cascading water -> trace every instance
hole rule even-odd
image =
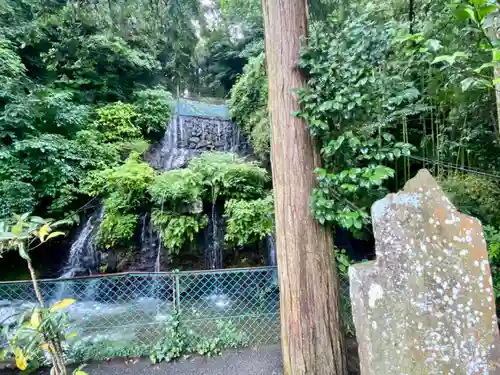
[[[99,227],[104,217],[104,206],[102,203],[94,214],[90,216],[86,223],[79,234],[76,240],[71,246],[68,260],[63,276],[70,277],[77,275],[78,273],[87,271],[94,272],[97,265],[97,251],[96,235]]]
[[[209,232],[208,239],[207,243],[205,247],[205,264],[208,269],[219,269],[223,268],[222,243],[224,239],[224,235],[221,231],[219,225],[222,218],[217,206],[215,192],[213,192],[211,209],[211,213],[209,219],[209,224],[208,228]]]
[[[265,237],[265,242],[267,250],[267,251],[268,263],[267,261],[268,266],[276,266],[277,264],[276,242],[275,236],[276,235],[272,234]]]
[[[101,203],[97,210],[90,216],[82,227],[71,247],[66,265],[60,278],[69,278],[85,274],[92,274],[97,270],[98,264],[97,244],[96,237],[100,224],[104,217],[104,205]],[[58,289],[56,298],[60,299],[68,293],[67,283],[61,283]],[[96,288],[91,288],[92,285],[89,285],[90,290],[86,292],[87,298],[92,298]]]

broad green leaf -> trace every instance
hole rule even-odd
[[[54,312],[65,308],[73,304],[73,303],[77,301],[74,299],[66,299],[59,301],[52,306],[50,310],[52,312]]]
[[[464,92],[471,88],[475,83],[476,81],[474,78],[470,77],[467,78],[461,81],[461,87]]]
[[[467,15],[469,19],[477,23],[478,22],[476,16],[476,14],[474,8],[469,5],[465,5],[461,7],[463,10]]]
[[[487,0],[470,0],[470,4],[471,2],[474,6],[479,7],[484,6],[482,5],[486,4]]]
[[[474,72],[479,73],[484,69],[492,67],[495,67],[496,65],[495,63],[489,62],[491,63],[486,63],[482,64],[479,68],[474,69]]]
[[[38,216],[32,216],[31,218],[30,216],[30,221],[34,223],[39,224],[41,225],[46,223],[46,220]]]
[[[82,370],[74,370],[76,371],[72,374],[75,375],[88,375],[88,373]]]
[[[24,221],[30,216],[31,212],[27,212],[19,216],[19,221]]]
[[[77,333],[75,332],[73,332],[69,334],[66,336],[66,340],[67,338],[68,340],[77,336]]]
[[[479,22],[481,22],[485,19],[484,18],[491,14],[497,10],[497,6],[493,5],[489,5],[481,7],[477,10],[478,18],[479,18]]]

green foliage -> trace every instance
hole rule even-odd
[[[153,138],[160,136],[163,134],[167,127],[171,112],[171,106],[173,101],[173,97],[169,92],[162,88],[158,87],[153,89],[148,89],[137,91],[134,95],[134,99],[133,108],[136,114],[134,124],[141,130],[144,137]]]
[[[494,88],[499,83],[496,76],[494,80],[490,75],[484,75],[482,70],[491,70],[491,68],[497,68],[500,61],[500,45],[494,32],[490,29],[497,29],[495,18],[499,8],[498,4],[487,0],[475,1],[461,1],[456,0],[449,4],[458,20],[468,22],[472,25],[472,29],[478,35],[481,40],[477,45],[480,50],[487,53],[491,56],[490,61],[486,61],[476,67],[470,66],[475,63],[465,65],[466,69],[462,66],[454,67],[465,71],[463,72],[467,75],[460,83],[463,92],[475,88]],[[458,58],[465,60],[469,60],[469,55],[461,51],[457,51],[450,55],[441,55],[436,57],[431,64],[437,64],[441,62],[446,62],[450,68],[456,63]]]
[[[245,334],[239,331],[235,325],[231,320],[221,320],[216,322],[216,336],[214,337],[203,338],[199,337],[197,338],[194,350],[197,353],[201,355],[210,357],[222,354],[222,351],[229,348],[236,348],[243,347],[248,345],[248,340]]]
[[[154,170],[146,163],[140,161],[138,153],[133,153],[122,165],[95,173],[89,175],[85,183],[85,190],[91,195],[97,196],[98,195],[104,196],[105,216],[99,228],[98,237],[100,243],[108,248],[117,245],[125,245],[132,239],[138,220],[138,211],[143,205],[148,203],[147,191],[155,176]]]
[[[31,184],[19,181],[2,181],[0,184],[0,195],[2,199],[0,202],[0,218],[10,217],[15,213],[28,212],[32,212],[36,204],[36,193],[35,189]]]
[[[56,227],[68,224],[68,220],[55,222],[35,216],[30,216],[30,212],[19,215],[14,215],[10,220],[0,222],[0,256],[4,251],[14,250],[18,251],[20,256],[26,261],[33,287],[38,303],[31,313],[31,318],[28,324],[24,324],[24,317],[19,320],[18,325],[12,335],[7,334],[9,344],[4,354],[10,354],[14,355],[17,367],[24,372],[30,366],[35,368],[41,364],[42,351],[49,355],[52,366],[51,371],[56,375],[63,375],[67,373],[64,359],[62,346],[66,338],[67,329],[64,317],[59,312],[76,301],[72,299],[68,299],[57,302],[49,308],[45,308],[45,304],[32,263],[29,252],[53,238],[64,235],[64,232],[52,231]]]
[[[13,356],[16,362],[16,366],[23,371],[28,369],[35,370],[43,365],[45,361],[44,356],[47,355],[52,357],[55,350],[61,350],[63,345],[68,337],[68,335],[75,336],[69,332],[69,321],[64,309],[76,301],[68,299],[56,302],[52,307],[48,308],[37,307],[29,310],[19,316],[18,323],[16,326],[10,329],[7,327],[6,335],[9,339],[9,345],[4,349],[3,356]],[[23,321],[28,317],[28,323]]]
[[[447,176],[443,176],[440,180],[440,186],[447,192],[450,199],[460,211],[480,219],[484,224],[496,226],[500,225],[500,189],[498,179],[480,175],[457,173],[450,172]]]
[[[104,136],[107,141],[112,142],[135,139],[141,137],[141,133],[140,128],[134,125],[133,121],[137,114],[135,113],[132,105],[119,102],[112,103],[96,110],[97,115],[98,117],[94,125]]]
[[[412,81],[398,74],[397,69],[387,62],[392,50],[391,40],[396,30],[392,24],[378,25],[367,14],[332,28],[329,22],[315,24],[311,29],[308,47],[303,51],[300,65],[308,74],[308,86],[299,92],[302,109],[297,115],[307,120],[311,134],[321,141],[321,154],[325,169],[317,169],[318,188],[313,191],[311,206],[316,217],[321,223],[329,223],[341,226],[359,235],[365,226],[370,224],[368,209],[374,201],[387,193],[387,181],[395,175],[395,161],[402,156],[409,156],[413,147],[406,142],[396,142],[393,131],[406,121],[405,117],[419,112],[418,104],[419,92]]]
[[[496,227],[487,225],[483,227],[485,239],[487,243],[487,247],[493,282],[494,293],[496,298],[497,306],[500,301],[500,230]]]
[[[185,353],[188,352],[188,335],[186,330],[182,323],[180,312],[176,311],[172,315],[166,325],[165,333],[155,345],[150,355],[150,358],[153,363],[157,363],[165,361],[169,362],[180,357]]]
[[[161,210],[155,209],[152,213],[152,222],[156,229],[160,232],[162,241],[164,246],[168,250],[170,254],[179,254],[181,247],[188,241],[193,242],[196,234],[208,224],[208,218],[206,215],[198,214],[185,215],[171,212],[162,212]]]
[[[199,175],[202,185],[205,190],[205,195],[208,200],[213,201],[218,197],[241,199],[249,199],[262,197],[265,193],[265,187],[269,180],[269,176],[264,168],[259,167],[257,163],[252,161],[248,161],[232,153],[218,152],[206,152],[190,161],[189,168],[195,173]]]
[[[67,356],[70,362],[77,363],[83,363],[91,361],[103,361],[115,358],[121,358],[125,357],[132,358],[136,358],[148,356],[152,351],[151,345],[147,345],[127,342],[107,340],[106,339],[97,341],[92,340],[80,339],[69,345],[67,352]]]
[[[176,311],[170,318],[167,324],[165,333],[154,346],[151,353],[150,358],[153,363],[157,363],[165,361],[169,362],[182,356],[195,352],[201,355],[210,357],[216,355],[220,355],[222,351],[228,348],[236,348],[248,345],[248,340],[245,334],[239,331],[233,321],[229,320],[221,320],[216,322],[215,333],[212,335],[206,335],[200,336],[188,331],[182,323],[182,312]]]
[[[239,246],[257,242],[261,240],[266,236],[272,234],[274,230],[274,214],[273,197],[270,195],[265,198],[253,200],[242,200],[232,199],[225,202],[225,214],[227,218],[226,225],[226,240]]]
[[[270,150],[270,124],[269,115],[267,110],[268,90],[267,78],[265,73],[264,54],[262,53],[257,57],[251,58],[245,67],[243,75],[241,75],[232,89],[230,95],[229,106],[231,116],[242,129],[249,137],[254,151],[263,159],[268,159]]]
[[[158,205],[167,204],[167,207],[177,208],[200,200],[204,190],[201,178],[199,174],[188,168],[189,169],[180,169],[168,171],[157,176],[149,189],[150,194],[154,203]]]
[[[241,209],[245,203],[245,199],[259,198],[265,195],[265,188],[269,178],[265,169],[259,167],[256,163],[246,161],[234,154],[219,152],[207,152],[190,161],[188,168],[168,171],[156,177],[153,183],[148,190],[156,207],[153,211],[152,217],[153,223],[160,232],[164,246],[172,254],[178,254],[185,242],[194,240],[196,234],[208,224],[208,217],[202,214],[203,202],[210,202],[214,205],[219,197],[228,200],[235,199],[234,203],[228,204],[235,216],[228,225],[233,229],[229,238],[242,244],[247,240],[253,242],[257,236],[261,235],[262,230],[269,231],[268,228],[261,228],[271,220],[272,227],[272,216],[259,223],[252,222]],[[272,206],[272,201],[266,200],[253,202],[255,209]],[[239,212],[237,206],[239,202],[241,208]],[[273,215],[272,211],[264,214]],[[254,218],[259,217],[256,212]]]
[[[338,250],[340,249],[335,248],[335,254],[336,264],[339,274],[340,278],[346,280],[348,279],[348,274],[349,268],[352,263],[344,249]]]
[[[71,220],[65,220],[55,221],[51,219],[46,219],[36,216],[30,216],[30,212],[21,215],[15,214],[10,218],[0,222],[0,256],[4,251],[17,250],[22,258],[29,262],[31,261],[29,252],[44,243],[53,238],[64,234],[64,232],[56,231],[52,230],[58,227],[71,224]]]
[[[134,214],[123,214],[118,211],[106,210],[106,204],[105,206],[105,215],[99,228],[98,237],[98,242],[107,248],[109,248],[125,244],[133,237],[138,221],[138,215]]]
[[[91,175],[86,182],[86,189],[90,195],[96,195],[105,194],[109,196],[110,200],[114,202],[113,207],[120,209],[133,208],[138,206],[144,202],[146,193],[155,176],[155,172],[147,163],[140,161],[140,157],[137,153],[133,153],[125,162],[124,164],[114,168],[107,169]]]

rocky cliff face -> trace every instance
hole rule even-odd
[[[151,147],[150,151],[146,154],[146,159],[154,169],[165,171],[172,169],[185,167],[192,158],[197,156],[206,151],[222,151],[248,154],[250,151],[249,146],[242,136],[237,126],[231,121],[213,117],[204,117],[184,116],[174,115],[162,140]]]

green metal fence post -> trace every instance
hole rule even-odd
[[[180,292],[180,275],[178,271],[177,269],[174,275],[175,283],[175,298],[177,305],[177,309],[179,312],[181,307]]]

